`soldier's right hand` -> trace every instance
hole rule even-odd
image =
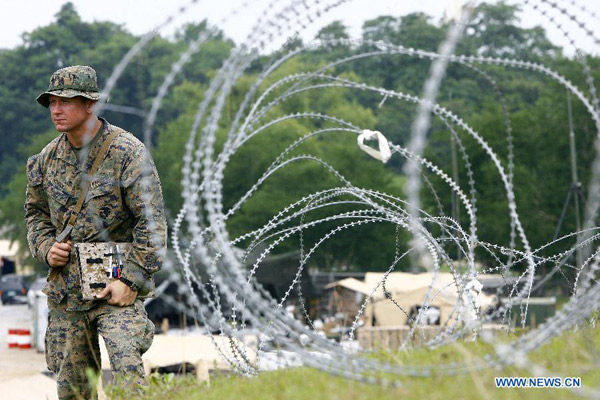
[[[62,267],[68,263],[71,249],[72,242],[70,240],[64,243],[55,242],[51,248],[48,252],[46,259],[48,263],[51,267]]]

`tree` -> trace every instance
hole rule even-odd
[[[450,62],[436,101],[470,125],[491,147],[506,170],[508,166],[507,121],[511,126],[515,151],[514,186],[517,206],[526,233],[534,248],[552,240],[570,183],[565,89],[551,79],[530,71],[491,65],[476,65],[477,71],[464,65]],[[47,112],[33,100],[46,87],[49,74],[64,64],[93,64],[103,81],[123,55],[140,39],[116,25],[102,22],[83,23],[72,5],[66,4],[57,15],[55,21],[24,36],[25,45],[0,52],[0,106],[0,129],[4,146],[0,147],[0,225],[10,226],[9,237],[24,241],[22,214],[25,159],[54,136]],[[154,128],[154,156],[163,184],[166,203],[171,217],[181,208],[181,167],[186,142],[205,90],[235,44],[216,31],[178,75],[163,102]],[[518,8],[504,3],[478,5],[474,18],[457,47],[457,54],[526,58],[553,67],[586,93],[587,83],[581,67],[575,60],[563,57],[560,49],[550,43],[540,28],[522,28],[516,25]],[[405,145],[409,141],[416,105],[364,89],[325,88],[299,93],[274,106],[256,126],[279,117],[300,112],[321,112],[347,120],[362,128],[379,130],[394,144]],[[109,105],[137,108],[139,115],[106,110],[109,120],[140,136],[144,117],[170,68],[195,39],[211,28],[204,22],[185,26],[171,41],[157,35],[128,65],[112,93]],[[232,238],[264,225],[273,214],[309,193],[342,185],[315,161],[300,160],[273,174],[226,223]],[[310,154],[324,160],[358,187],[376,189],[402,196],[404,160],[396,154],[385,166],[358,150],[354,134],[338,132],[311,137],[290,154]],[[224,209],[228,210],[251,187],[286,146],[304,134],[332,124],[316,119],[294,118],[275,125],[251,139],[233,155],[226,168],[223,183]],[[311,261],[320,268],[368,270],[387,268],[395,252],[395,225],[378,223],[343,230],[321,246]],[[510,224],[505,187],[490,157],[474,139],[460,129],[456,129],[471,164],[477,199],[479,239],[506,246],[510,241]],[[420,97],[431,65],[430,59],[394,54],[359,59],[329,69],[325,73]],[[426,15],[417,13],[400,17],[382,16],[364,23],[362,36],[366,39],[432,51],[445,39],[448,26],[434,23]],[[341,45],[302,53],[287,61],[260,86],[259,94],[278,79],[301,72],[318,70],[336,59],[376,50],[377,46],[351,46]],[[259,56],[233,88],[218,126],[217,151],[221,148],[239,105],[262,68],[272,59],[302,43],[296,40],[279,52]],[[592,120],[580,101],[573,100],[573,119],[577,138],[578,174],[584,185],[589,179],[597,132]],[[453,178],[450,135],[446,125],[433,117],[424,156]],[[438,197],[442,215],[454,216],[449,185],[429,172],[425,172],[436,194],[425,184],[422,196],[424,210],[439,216]],[[309,248],[346,219],[308,228],[304,233],[305,251]],[[347,29],[339,20],[323,28],[316,36],[320,39],[348,38]],[[341,205],[310,212],[304,222],[349,210]],[[457,180],[464,192],[469,193],[466,160],[459,160]],[[572,206],[566,212],[560,234],[576,230]],[[600,78],[600,61],[596,56],[585,59],[596,81]],[[299,248],[298,234],[276,249],[281,252]],[[548,249],[548,254],[563,251],[575,242],[563,241]],[[482,251],[477,258],[495,266],[498,261]],[[463,227],[469,226],[464,208],[458,217]],[[409,235],[401,233],[401,247],[406,248]],[[283,92],[287,87],[274,91],[267,103]]]
[[[15,172],[6,186],[8,194],[0,198],[0,226],[6,229],[5,238],[18,243],[21,254],[26,264],[35,266],[38,272],[42,272],[47,268],[32,257],[28,251],[27,234],[24,218],[24,205],[27,180],[25,168],[25,164],[21,164],[15,168]],[[48,142],[55,138],[57,134],[55,130],[51,130],[36,136],[30,144],[20,146],[18,151],[20,156],[27,157],[40,152]]]
[[[545,57],[555,57],[560,55],[560,50],[547,39],[543,28],[539,27],[527,29],[516,26],[517,20],[517,13],[521,8],[517,5],[509,5],[503,2],[494,4],[482,3],[475,10],[472,18],[466,29],[466,37],[460,47],[461,51],[480,55],[496,57],[511,57],[523,59],[539,59]]]

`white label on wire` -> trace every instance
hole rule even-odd
[[[388,142],[384,135],[377,131],[373,131],[364,129],[357,139],[358,146],[364,151],[371,156],[385,163],[389,160],[391,156],[391,152],[389,148]],[[379,149],[378,151],[373,148],[364,144],[364,140],[373,140],[377,138]]]

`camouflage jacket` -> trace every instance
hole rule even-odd
[[[80,169],[80,163],[64,132],[48,144],[40,153],[33,156],[27,162],[27,185],[25,211],[30,251],[35,258],[46,263],[46,256],[55,241],[55,237],[63,230],[79,197],[83,172],[89,170],[103,143],[113,130],[120,131],[111,144],[100,167],[92,181],[83,206],[71,234],[73,245],[69,263],[61,269],[57,277],[48,281],[44,291],[53,302],[59,303],[67,296],[67,310],[84,310],[92,307],[93,303],[81,299],[80,276],[74,253],[74,243],[91,242],[129,242],[134,244],[125,259],[122,276],[141,288],[140,296],[154,288],[152,274],[160,270],[166,247],[166,221],[164,216],[162,192],[158,175],[151,156],[142,143],[131,134],[102,120],[105,128],[96,134],[102,135],[89,151],[85,167]]]

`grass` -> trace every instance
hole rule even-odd
[[[179,377],[155,374],[150,377],[150,385],[140,397],[133,397],[117,386],[108,388],[109,398],[117,400],[137,398],[146,400],[159,399],[179,400],[242,399],[280,400],[327,399],[335,400],[390,399],[539,399],[550,400],[576,397],[567,389],[538,388],[524,389],[495,388],[494,377],[534,377],[530,371],[511,366],[500,370],[488,368],[451,376],[438,374],[428,377],[393,376],[401,383],[400,387],[387,387],[348,380],[310,368],[296,368],[262,373],[254,377],[231,375],[212,377],[210,387],[192,377]],[[600,328],[585,327],[575,331],[571,330],[552,340],[528,355],[530,360],[556,375],[564,377],[580,377],[584,386],[600,389]],[[476,362],[481,361],[484,356],[493,352],[492,346],[481,341],[462,341],[438,348],[391,352],[384,351],[373,353],[372,357],[394,364],[410,366],[421,366]],[[503,335],[498,340],[514,341],[515,335]]]

